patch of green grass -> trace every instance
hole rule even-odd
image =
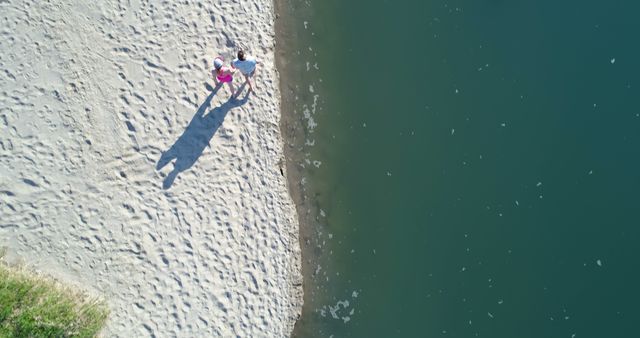
[[[0,258],[0,337],[94,337],[102,329],[108,314],[108,309],[105,303],[88,296],[81,292],[62,286],[54,280],[36,275],[15,267],[5,264]]]

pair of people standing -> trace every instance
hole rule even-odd
[[[214,59],[214,68],[213,73],[216,84],[217,85],[224,83],[228,83],[233,98],[240,93],[236,93],[232,82],[234,73],[239,70],[244,76],[247,84],[249,85],[249,91],[253,91],[252,83],[250,79],[255,76],[256,68],[258,63],[255,57],[247,56],[245,54],[241,49],[237,54],[237,58],[231,62],[231,67],[224,66],[224,60],[220,55]]]

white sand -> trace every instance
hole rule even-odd
[[[280,168],[285,171],[279,125],[279,88],[274,63],[273,7],[270,0],[156,1],[141,0],[59,1],[0,0],[0,244],[9,248],[9,257],[103,296],[113,309],[104,336],[159,336],[284,337],[290,334],[302,303],[297,217]],[[205,83],[214,84],[208,71],[214,56],[221,53],[229,60],[239,45],[264,62],[257,75],[258,94],[230,103],[226,86],[210,97]]]

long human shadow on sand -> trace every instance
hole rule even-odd
[[[230,99],[219,106],[207,112],[213,98],[221,86],[217,85],[211,92],[203,103],[198,109],[183,133],[171,147],[171,148],[162,154],[155,169],[160,170],[170,162],[175,159],[173,171],[169,173],[163,182],[163,189],[167,189],[171,187],[176,178],[179,173],[188,169],[194,164],[202,154],[221,125],[225,117],[230,110],[246,103],[248,99],[249,92],[241,99]]]

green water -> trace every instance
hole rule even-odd
[[[640,48],[640,1],[543,1],[469,0],[447,1],[281,0],[292,29],[284,74],[291,107],[290,117],[301,129],[292,149],[306,202],[300,204],[308,227],[303,232],[306,304],[295,337],[636,337],[640,312]]]

